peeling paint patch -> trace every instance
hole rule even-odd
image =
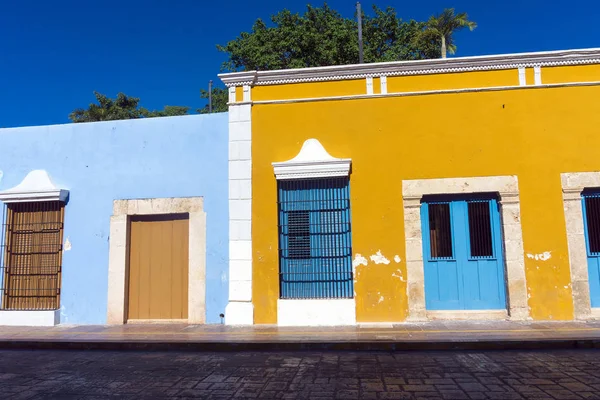
[[[354,269],[360,265],[368,266],[368,260],[360,254],[358,252],[355,256],[355,257],[352,264]]]
[[[379,304],[383,302],[385,300],[383,296],[380,296],[378,303]]]
[[[387,265],[391,263],[390,262],[386,257],[382,255],[381,251],[378,251],[375,255],[371,255],[370,258],[375,264],[383,264]]]
[[[546,252],[538,254],[532,254],[528,253],[527,256],[529,259],[533,259],[537,261],[546,261],[550,259],[551,257],[551,253],[550,251],[546,251]]]
[[[397,255],[394,257],[394,261],[397,263],[400,263],[401,262],[401,258]]]
[[[63,249],[64,252],[69,251],[72,249],[72,246],[68,236],[65,241]]]
[[[400,281],[405,282],[405,281],[402,275],[402,272],[399,268],[395,273],[392,274],[392,277],[400,279]]]
[[[62,305],[60,309],[60,322],[63,323],[63,324],[68,322],[68,318],[66,313],[66,309],[64,305]]]

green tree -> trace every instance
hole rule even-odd
[[[147,111],[146,109],[142,108],[143,117],[161,117],[176,116],[187,115],[191,107],[183,106],[170,106],[166,105],[163,110],[151,111]]]
[[[447,52],[454,55],[456,51],[456,46],[454,41],[453,34],[458,31],[467,28],[471,31],[477,27],[476,23],[468,20],[468,16],[467,13],[463,13],[455,14],[455,9],[451,8],[450,9],[446,9],[440,14],[436,16],[432,16],[427,22],[427,26],[424,32],[424,37],[426,40],[429,35],[433,35],[439,37],[441,41],[441,54],[442,58],[446,58]]]
[[[224,112],[228,112],[228,91],[226,88],[214,87],[212,89],[212,100],[213,104],[212,111],[213,113]],[[208,104],[202,108],[197,110],[198,113],[203,114],[209,114],[209,106]],[[209,93],[207,90],[201,89],[201,93],[200,98],[209,100]]]
[[[256,20],[250,32],[243,32],[236,38],[223,45],[217,45],[218,50],[227,54],[227,59],[222,65],[221,70],[227,72],[257,70],[266,70],[354,64],[359,62],[356,18],[345,18],[325,4],[321,7],[307,6],[306,12],[302,15],[285,10],[271,16],[269,25],[261,19]],[[424,34],[428,23],[411,20],[406,22],[399,18],[393,6],[383,9],[373,6],[373,15],[363,15],[363,24],[364,62],[376,62],[436,58],[440,58],[441,39],[438,35]],[[213,88],[213,112],[227,111],[228,94],[226,90]],[[208,91],[202,90],[202,98],[208,99]],[[198,111],[204,113],[208,112],[208,106]]]
[[[359,61],[358,48],[357,25],[355,18],[345,18],[325,4],[321,7],[308,6],[306,12],[302,15],[285,10],[279,12],[271,17],[271,27],[260,19],[256,20],[250,32],[243,32],[235,39],[224,45],[217,45],[218,49],[227,54],[228,58],[222,65],[222,71],[267,70],[352,64]],[[363,15],[364,62],[373,62],[430,58],[439,57],[439,47],[421,35],[426,26],[425,22],[410,21],[406,22],[398,18],[394,8],[389,7],[384,10],[374,6],[372,16]]]
[[[105,95],[97,92],[94,92],[98,104],[94,103],[90,104],[87,109],[79,108],[69,114],[69,118],[73,123],[119,120],[180,115],[186,115],[190,107],[174,106],[165,106],[164,110],[151,111],[139,106],[140,98],[130,97],[122,93],[117,94],[116,99],[112,99]]]

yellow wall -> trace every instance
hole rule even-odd
[[[448,74],[439,74],[390,77],[388,79],[388,92],[409,92],[439,90],[474,88],[508,86],[517,86],[519,83],[518,69],[513,69],[509,70],[490,71],[480,72],[468,72]]]
[[[272,162],[288,160],[296,155],[306,139],[317,138],[334,157],[352,158],[351,200],[353,253],[368,256],[380,251],[391,260],[398,254],[403,261],[398,263],[361,266],[356,270],[357,322],[390,322],[405,320],[407,313],[406,284],[392,275],[406,276],[402,190],[402,180],[415,179],[501,175],[517,175],[519,180],[524,246],[525,253],[537,254],[550,251],[553,257],[546,261],[538,261],[525,257],[530,312],[533,319],[573,319],[572,295],[560,177],[561,172],[600,171],[600,159],[597,155],[600,147],[600,116],[597,100],[600,96],[600,86],[584,87],[530,88],[496,91],[264,105],[255,104],[252,111],[253,255],[253,297],[256,324],[277,323],[278,275],[277,197]],[[279,86],[279,95],[293,97],[294,85]],[[324,85],[315,95],[330,96],[329,87]],[[518,83],[518,72],[514,69],[510,76]],[[556,80],[570,78],[557,72]]]
[[[542,84],[550,84],[570,82],[596,82],[600,81],[600,65],[584,65],[575,67],[565,66],[542,68]]]
[[[325,93],[329,96],[339,96],[362,95],[366,94],[366,83],[365,79],[352,80],[321,82],[300,83],[285,85],[263,86],[257,86],[252,89],[252,97],[253,101],[277,100],[292,99],[302,99],[320,97]]]

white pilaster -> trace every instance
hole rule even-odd
[[[539,66],[535,66],[534,69],[534,81],[535,85],[541,85],[542,83],[541,71],[541,67]]]
[[[387,94],[387,76],[381,76],[380,79],[380,93],[383,94]]]
[[[366,80],[366,91],[368,95],[372,95],[373,93],[373,78],[371,77],[367,77]]]
[[[226,308],[225,321],[227,325],[253,325],[252,285],[252,262],[251,217],[252,201],[251,170],[252,166],[251,141],[251,121],[250,86],[246,85],[243,88],[243,103],[237,104],[230,104],[229,109],[229,302]]]

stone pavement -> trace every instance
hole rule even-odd
[[[502,349],[600,347],[600,322],[554,322],[466,321],[458,322],[435,321],[422,323],[387,324],[340,327],[283,328],[274,326],[233,327],[221,325],[181,325],[131,324],[115,326],[74,325],[61,325],[54,327],[0,327],[0,348],[139,349],[200,350],[204,351],[231,350],[311,350],[331,349],[346,350],[391,350],[486,349]]]
[[[437,400],[490,399],[600,399],[600,349],[582,350],[518,351],[372,352],[229,352],[225,353],[171,352],[120,352],[110,351],[0,350],[0,399],[88,399],[169,399],[173,398],[228,399],[249,398],[272,399],[414,399]]]

